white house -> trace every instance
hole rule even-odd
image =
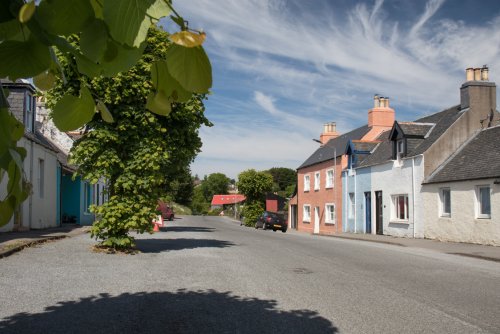
[[[25,179],[31,184],[32,188],[31,194],[8,224],[0,228],[0,232],[28,229],[38,229],[58,226],[58,216],[59,196],[58,189],[60,170],[57,158],[57,148],[44,138],[35,128],[36,99],[34,86],[24,81],[12,82],[2,79],[1,85],[9,90],[8,101],[10,105],[10,110],[16,118],[25,125],[25,133],[17,145],[23,147],[28,151],[23,164],[23,171]],[[0,196],[5,197],[7,181],[5,177],[0,187]]]
[[[448,241],[475,243],[500,246],[500,124],[480,131],[468,141],[453,155],[424,181],[422,196],[425,209],[423,218],[425,222],[425,230],[424,234],[426,238]]]

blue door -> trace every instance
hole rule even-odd
[[[371,234],[371,194],[370,192],[366,192],[364,193],[365,197],[365,233],[370,234]]]

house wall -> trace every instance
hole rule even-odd
[[[23,163],[23,173],[32,186],[32,194],[22,203],[18,213],[8,224],[0,228],[0,232],[11,231],[15,229],[37,229],[58,226],[57,217],[57,178],[58,164],[56,154],[50,150],[23,137],[18,143],[18,146],[26,148],[27,155]],[[40,194],[39,161],[41,158],[44,162],[43,189],[43,195]],[[7,183],[7,176],[0,186],[0,195],[5,196]]]
[[[297,196],[298,210],[298,220],[297,229],[304,232],[313,233],[314,229],[315,217],[314,208],[319,206],[319,234],[335,234],[342,231],[342,165],[346,165],[345,157],[338,157],[336,160],[337,164],[335,167],[335,160],[326,161],[321,163],[298,170],[298,192]],[[336,211],[336,223],[325,223],[325,204],[334,202]],[[334,170],[334,183],[333,188],[325,188],[326,180],[326,171],[333,168]],[[304,204],[309,204],[311,208],[311,217],[310,222],[304,222],[303,209]],[[314,191],[314,173],[320,171],[320,190]],[[310,191],[304,192],[304,174],[310,174]]]
[[[371,167],[366,167],[364,168],[354,169],[350,174],[347,170],[343,172],[343,208],[344,212],[343,219],[343,232],[356,233],[367,233],[366,224],[365,192],[369,192],[372,193],[371,180]],[[355,208],[353,217],[349,217],[349,210],[350,200],[349,193],[355,193]],[[372,212],[371,216],[373,217],[373,207],[374,194],[371,194],[372,201],[371,212]],[[372,226],[371,230],[374,234],[374,229]]]
[[[444,241],[463,242],[500,246],[500,185],[494,185],[494,179],[479,180],[424,185],[422,189],[422,198],[424,207],[423,216],[425,223],[425,229],[424,234],[426,238],[435,239]],[[480,219],[476,218],[476,185],[490,185],[491,191],[491,219]],[[443,187],[450,187],[451,213],[450,217],[440,217],[440,204],[439,189]]]
[[[375,231],[375,191],[382,191],[383,219],[383,234],[401,237],[414,237],[423,238],[424,234],[424,222],[422,214],[422,201],[419,195],[423,178],[423,157],[419,156],[411,159],[403,159],[400,164],[394,161],[371,167],[372,210],[372,231]],[[394,209],[392,195],[408,194],[408,220],[402,221],[395,219],[393,211]],[[362,195],[360,190],[357,197]]]
[[[77,177],[73,182],[71,174],[63,174],[61,184],[62,194],[63,192],[62,201],[62,214],[68,216],[68,217],[72,216],[76,217],[76,223],[80,225],[80,209],[81,185],[80,177]]]
[[[493,82],[471,81],[463,84],[461,88],[461,107],[464,111],[460,116],[455,123],[450,126],[433,144],[425,153],[425,177],[429,176],[438,167],[462,145],[467,140],[477,131],[486,126],[488,117],[491,111],[494,110],[494,120],[500,118],[499,114],[496,110],[496,86]],[[483,126],[480,122],[483,121]]]
[[[89,192],[90,192],[88,195],[90,199],[89,203],[92,204],[92,200],[94,196],[93,186],[91,185],[87,182],[81,182],[80,201],[80,208],[82,208],[80,212],[79,220],[79,224],[82,225],[91,225],[94,221],[94,215],[91,213],[89,211],[85,204],[85,198],[86,194],[85,192],[85,188],[86,186]]]

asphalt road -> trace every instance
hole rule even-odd
[[[293,232],[286,233],[257,230],[240,226],[227,218],[211,217],[180,217],[159,233],[139,236],[137,244],[143,253],[135,255],[111,255],[91,252],[94,241],[85,235],[40,245],[0,260],[0,333],[500,333],[500,263],[398,246],[314,236]]]

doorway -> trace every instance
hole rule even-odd
[[[291,205],[290,216],[291,214],[291,228],[293,229],[297,229],[298,215],[298,210],[297,205]]]
[[[320,209],[319,207],[315,207],[314,213],[315,211],[314,229],[313,233],[315,234],[319,234],[320,230]]]
[[[376,234],[382,235],[383,233],[383,212],[382,195],[382,191],[377,191],[375,192],[376,202],[376,208],[375,206],[376,212],[375,211],[376,216]]]
[[[366,192],[364,193],[365,199],[365,233],[367,234],[371,234],[371,192]]]

